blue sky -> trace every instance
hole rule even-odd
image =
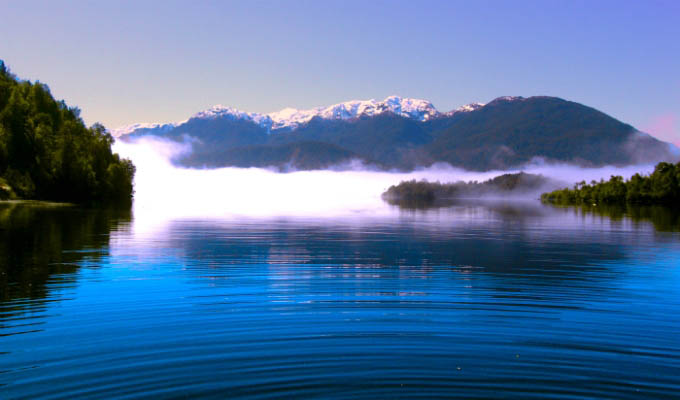
[[[215,104],[230,105],[247,111],[268,112],[286,107],[307,108],[353,99],[382,98],[394,94],[431,100],[440,110],[448,110],[470,102],[485,102],[502,95],[553,95],[590,105],[666,140],[680,142],[680,1],[321,1],[87,1],[0,1],[0,56],[19,77],[47,82],[55,96],[81,108],[86,123],[99,121],[110,127],[136,122],[178,121]]]

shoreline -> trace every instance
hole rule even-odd
[[[7,204],[15,204],[32,205],[36,205],[54,207],[77,207],[78,205],[74,203],[60,202],[51,201],[47,200],[36,200],[14,199],[9,200],[0,200],[0,205]]]

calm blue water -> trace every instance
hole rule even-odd
[[[466,204],[430,211],[392,210],[379,216],[360,214],[329,218],[282,217],[172,219],[144,225],[133,213],[15,205],[0,205],[0,399],[145,398],[534,398],[680,398],[680,235],[664,213],[645,213],[632,219],[537,204]]]

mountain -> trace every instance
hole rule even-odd
[[[640,132],[634,128],[590,107],[553,97],[505,97],[496,99],[485,106],[463,116],[452,126],[437,133],[432,141],[425,146],[424,151],[434,160],[443,161],[473,169],[503,169],[528,162],[535,157],[587,166],[631,164],[641,162],[656,161],[655,157],[666,158],[672,156],[669,145]]]
[[[314,170],[331,168],[355,160],[370,164],[370,159],[332,144],[312,141],[294,142],[296,143],[255,145],[229,148],[221,152],[207,152],[195,151],[186,157],[182,159],[182,163],[187,166],[215,168],[223,166],[225,158],[229,160],[229,166],[242,167],[258,167],[263,168],[275,166],[284,171],[293,170]]]
[[[162,134],[168,132],[186,121],[178,123],[137,123],[125,126],[112,130],[111,133],[113,136],[118,137],[125,135],[133,134],[134,133],[138,135],[149,134]]]
[[[426,121],[441,115],[429,101],[416,99],[404,98],[397,96],[390,96],[382,101],[370,100],[355,100],[324,107],[319,107],[307,110],[288,108],[268,114],[250,113],[238,110],[234,108],[217,105],[207,110],[195,114],[191,119],[209,120],[214,119],[224,119],[239,120],[251,122],[263,128],[269,132],[280,130],[293,130],[307,123],[316,118],[327,120],[349,120],[364,116],[375,116],[388,113],[420,121]],[[135,124],[113,129],[112,134],[118,136],[134,133],[149,133],[156,134],[166,132],[172,128],[183,124],[187,121],[177,123],[163,124],[154,123],[146,124]],[[474,104],[466,107],[476,107]]]
[[[599,111],[581,104],[554,97],[500,97],[487,104],[474,103],[449,112],[440,112],[428,101],[391,96],[383,100],[352,101],[308,110],[287,109],[268,114],[248,113],[228,107],[218,106],[196,114],[187,120],[172,124],[138,124],[117,129],[113,133],[126,139],[148,135],[152,135],[179,141],[191,136],[193,153],[176,161],[183,165],[215,167],[228,166],[270,166],[282,168],[319,169],[356,159],[387,169],[408,170],[441,162],[472,170],[506,169],[519,166],[537,158],[586,166],[618,165],[677,160],[679,152],[674,146],[656,139]]]

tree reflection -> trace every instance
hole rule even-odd
[[[52,205],[34,202],[9,202],[0,204],[0,302],[8,302],[18,299],[42,299],[48,297],[48,280],[58,279],[65,283],[73,277],[73,273],[78,269],[77,264],[86,257],[95,261],[107,252],[110,232],[131,220],[131,213],[129,209],[86,209],[61,205]]]
[[[389,202],[394,206],[399,208],[404,214],[426,214],[438,210],[444,211],[448,208],[475,207],[483,206],[488,210],[504,218],[512,217],[523,218],[544,216],[556,210],[571,211],[585,215],[606,217],[613,221],[618,222],[628,219],[636,224],[650,222],[657,231],[664,232],[675,232],[680,231],[680,208],[666,205],[637,205],[633,204],[591,205],[580,205],[576,206],[564,205],[543,205],[535,201],[512,199],[507,200],[499,199],[454,199],[432,203],[412,201]]]
[[[661,232],[676,232],[680,231],[680,211],[677,207],[657,205],[651,206],[628,204],[626,205],[601,205],[593,206],[589,205],[573,206],[552,206],[559,209],[572,210],[585,215],[589,215],[606,217],[614,221],[622,221],[626,219],[630,220],[635,224],[639,224],[647,222],[651,222],[655,230]]]

